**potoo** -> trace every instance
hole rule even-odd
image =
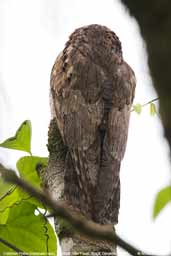
[[[134,98],[135,82],[135,78],[134,73],[128,64],[123,60],[121,44],[116,34],[106,27],[98,25],[89,25],[75,30],[71,35],[63,50],[57,58],[52,70],[51,77],[51,91],[57,125],[64,143],[67,148],[67,152],[65,160],[64,177],[64,196],[74,207],[79,209],[84,215],[101,224],[114,223],[118,223],[118,215],[120,203],[120,180],[119,176],[121,161],[123,158],[126,146],[131,106]]]

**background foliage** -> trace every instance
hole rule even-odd
[[[53,253],[50,255],[57,255],[57,242],[56,235],[53,228],[45,216],[47,209],[39,202],[34,198],[22,191],[17,186],[6,184],[0,178],[0,237],[21,250],[28,253],[34,252],[49,253]],[[38,173],[39,170],[46,167],[48,162],[47,158],[35,156],[32,156],[31,151],[31,122],[26,119],[21,125],[14,136],[6,140],[0,144],[0,147],[28,152],[30,154],[23,157],[18,160],[16,165],[19,176],[34,185],[37,189],[41,189],[41,180]],[[6,252],[12,252],[13,250],[1,243],[0,244],[0,254]]]

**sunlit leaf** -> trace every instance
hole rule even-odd
[[[37,207],[44,208],[44,207],[38,200],[33,197],[29,195],[21,189],[19,187],[15,186],[14,188],[10,190],[0,198],[0,223],[4,222],[4,218],[7,218],[8,216],[9,211],[6,211],[6,209],[10,209],[9,210],[15,205],[17,205],[21,203],[22,201],[31,203]]]
[[[0,186],[0,222],[4,222],[4,219],[7,215],[4,216],[4,211],[8,208],[10,209],[14,204],[18,205],[21,201],[25,201],[31,203],[37,207],[44,208],[44,206],[38,200],[33,197],[29,195],[18,187],[13,185],[7,186],[0,178],[0,185],[2,185],[2,190]],[[47,166],[47,163],[48,159],[46,158],[38,157],[29,156],[25,157],[22,157],[17,163],[17,167],[19,171],[20,176],[27,181],[37,188],[40,188],[40,178],[37,172],[37,167],[43,167]]]
[[[41,180],[38,174],[39,170],[46,167],[48,162],[48,158],[43,157],[31,156],[27,156],[19,159],[16,165],[19,172],[21,178],[22,178],[38,189],[42,189],[41,186]],[[37,207],[44,208],[44,207],[40,201],[33,197],[30,197],[27,201],[37,206]],[[28,198],[28,194],[25,192],[20,190],[20,197],[23,198]]]
[[[4,211],[0,212],[0,224],[6,224],[9,214],[10,210],[10,208],[6,208]]]
[[[150,115],[153,116],[155,115],[157,111],[156,112],[156,107],[154,103],[151,103],[150,106]]]
[[[141,114],[142,110],[142,105],[138,103],[135,105],[133,105],[133,109],[137,114]]]
[[[38,200],[33,197],[29,195],[17,186],[13,186],[0,197],[0,224],[1,224],[5,223],[8,218],[8,215],[11,208],[15,205],[19,205],[22,201],[31,203],[32,204],[36,207],[44,208],[44,206]]]
[[[165,187],[163,189],[159,191],[155,199],[155,201],[153,209],[153,218],[156,218],[167,204],[171,202],[171,187],[169,186]]]
[[[26,156],[19,159],[16,165],[18,170],[21,177],[32,184],[33,185],[37,187],[40,187],[40,178],[38,174],[39,169],[42,168],[46,167],[48,162],[48,158],[43,157],[31,156]]]
[[[40,214],[37,216],[34,214],[36,207],[33,205],[26,202],[21,202],[19,205],[15,205],[11,208],[8,219],[5,225],[0,225],[0,236],[5,240],[15,246],[19,249],[25,252],[30,253],[42,253],[45,255],[49,253],[49,255],[56,256],[57,254],[57,243],[55,233],[52,227],[42,214]],[[5,252],[10,253],[8,252],[13,252],[11,249],[1,243],[0,244],[0,255]]]
[[[9,192],[14,186],[15,188],[15,186],[11,184],[5,183],[3,179],[0,177],[0,200],[4,195],[5,197],[5,194]]]
[[[2,195],[1,194],[0,201],[0,224],[5,224],[8,218],[8,216],[11,206],[15,204],[17,202],[21,200],[19,193],[19,192],[16,186],[12,186],[7,192]]]
[[[23,151],[30,153],[31,151],[31,122],[28,120],[27,120],[23,122],[17,131],[14,137],[11,137],[6,140],[2,143],[1,142],[0,147],[11,149],[13,149]]]
[[[12,205],[21,200],[18,189],[15,185],[12,189],[11,189],[5,194],[0,198],[0,213],[4,211],[6,209],[11,207]]]

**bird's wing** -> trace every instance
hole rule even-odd
[[[134,97],[136,81],[134,73],[130,67],[126,62],[122,62],[124,63],[118,68],[117,73],[117,77],[116,82],[114,81],[118,85],[115,87],[119,88],[114,93],[113,100],[114,104],[109,114],[108,123],[108,129],[107,133],[111,156],[119,161],[121,161],[123,158],[125,152],[127,140],[129,123],[131,108]]]
[[[110,97],[113,104],[108,114],[106,127],[103,144],[102,155],[102,160],[101,167],[99,171],[99,175],[96,195],[95,198],[95,221],[102,223],[118,223],[118,215],[120,200],[120,181],[119,177],[120,165],[122,159],[124,155],[127,141],[128,130],[130,115],[131,107],[134,96],[135,87],[135,83],[136,83],[134,74],[132,70],[127,63],[123,62],[123,64],[119,66],[114,78],[113,83],[114,90]],[[105,89],[107,92],[107,85]]]
[[[98,133],[98,129],[103,117],[103,101],[101,96],[102,90],[101,84],[104,79],[104,75],[100,67],[91,61],[92,60],[71,45],[59,55],[52,70],[51,81],[51,90],[57,122],[58,126],[64,142],[67,146],[69,150],[68,163],[65,164],[70,166],[66,167],[65,194],[71,202],[75,204],[85,212],[91,212],[90,208],[92,207],[92,199],[95,187],[97,184],[97,176],[99,167],[100,155],[100,134]]]

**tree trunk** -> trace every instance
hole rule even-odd
[[[66,148],[63,142],[58,129],[55,118],[50,121],[48,139],[49,161],[48,166],[43,176],[43,185],[45,190],[56,200],[62,200],[66,202],[68,206],[72,208],[71,203],[65,201],[64,190],[64,172],[66,152]],[[109,255],[116,255],[116,246],[112,243],[106,241],[102,241],[93,239],[89,239],[88,237],[81,235],[74,231],[70,225],[65,221],[63,219],[55,218],[55,229],[61,245],[63,255],[89,255],[94,252],[101,252],[101,254]],[[79,209],[74,209],[77,211]]]

